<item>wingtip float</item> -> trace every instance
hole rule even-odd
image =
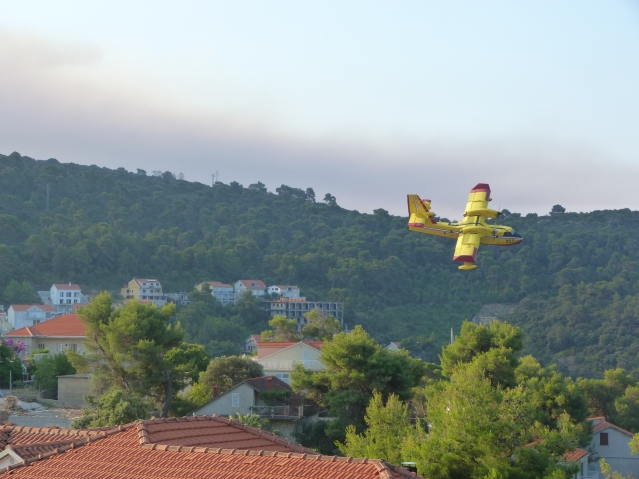
[[[503,246],[511,246],[522,242],[524,238],[510,227],[487,224],[486,219],[497,218],[500,212],[488,208],[488,204],[491,200],[490,195],[491,190],[488,184],[480,183],[471,190],[466,207],[463,220],[455,223],[440,222],[435,219],[435,215],[431,210],[431,200],[423,200],[417,195],[408,195],[408,201],[409,219],[408,226],[411,231],[457,239],[453,260],[464,263],[458,268],[462,270],[471,270],[477,268],[475,262],[480,244]]]

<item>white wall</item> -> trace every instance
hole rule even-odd
[[[606,462],[610,464],[613,470],[619,472],[625,476],[629,474],[636,478],[639,478],[639,456],[634,456],[630,451],[629,443],[632,437],[610,427],[593,435],[592,446],[595,453],[595,458],[605,458]],[[609,446],[604,446],[600,445],[600,433],[608,433],[608,438]],[[600,473],[599,462],[596,462],[596,468]]]

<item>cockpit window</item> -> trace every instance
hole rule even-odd
[[[515,231],[513,231],[512,234],[513,237],[516,237],[521,238],[522,236],[522,235]]]

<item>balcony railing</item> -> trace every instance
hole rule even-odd
[[[251,414],[255,414],[262,417],[273,418],[299,418],[303,417],[303,406],[251,406],[250,408]]]
[[[263,369],[267,371],[291,371],[295,368],[297,364],[301,364],[305,369],[316,370],[314,371],[326,369],[325,367],[319,360],[257,360],[258,363],[262,365]]]

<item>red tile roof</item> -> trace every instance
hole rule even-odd
[[[593,427],[593,433],[596,433],[604,430],[609,428],[613,428],[629,436],[634,436],[634,434],[607,421],[604,421],[597,424]]]
[[[221,288],[233,288],[233,286],[228,284],[226,284],[219,282],[213,281],[209,281],[211,282],[207,282],[210,286],[212,288],[216,287]]]
[[[5,337],[32,337],[36,336],[55,337],[86,337],[85,324],[80,321],[77,314],[69,314],[56,317],[33,326],[24,327],[4,334]]]
[[[42,310],[43,311],[53,312],[54,310],[53,306],[49,305],[39,305],[35,304],[27,305],[22,305],[12,304],[10,307],[15,311],[25,311],[31,308],[36,307]]]
[[[258,341],[258,358],[261,359],[287,348],[298,344],[301,342],[318,350],[320,350],[324,343],[323,341],[302,340],[304,341],[285,342]]]
[[[76,284],[52,284],[59,290],[61,289],[66,290],[80,290],[81,288]]]
[[[25,459],[25,464],[11,465],[0,474],[32,479],[69,478],[133,479],[143,477],[147,479],[174,479],[194,477],[216,479],[261,479],[267,477],[274,479],[322,479],[329,478],[352,479],[369,479],[420,478],[415,474],[377,459],[359,459],[321,455],[287,440],[231,420],[216,417],[199,416],[185,418],[142,421],[123,426],[80,431],[62,430],[54,434],[54,441],[32,442],[14,450]],[[25,457],[18,452],[25,454],[41,447],[43,452]],[[42,430],[26,427],[33,430],[34,435],[40,434]],[[58,437],[68,442],[59,445]]]
[[[280,379],[274,376],[260,376],[262,377],[253,378],[244,380],[243,382],[248,384],[252,387],[259,392],[271,389],[276,390],[291,390],[291,387],[286,383]],[[269,381],[271,382],[271,386],[269,388]]]
[[[262,281],[258,280],[238,280],[248,289],[257,289],[262,290],[266,289],[266,286]],[[255,283],[255,286],[251,285]]]
[[[569,452],[564,455],[564,459],[570,462],[576,462],[581,459],[585,456],[589,454],[588,451],[578,448],[573,451]]]

